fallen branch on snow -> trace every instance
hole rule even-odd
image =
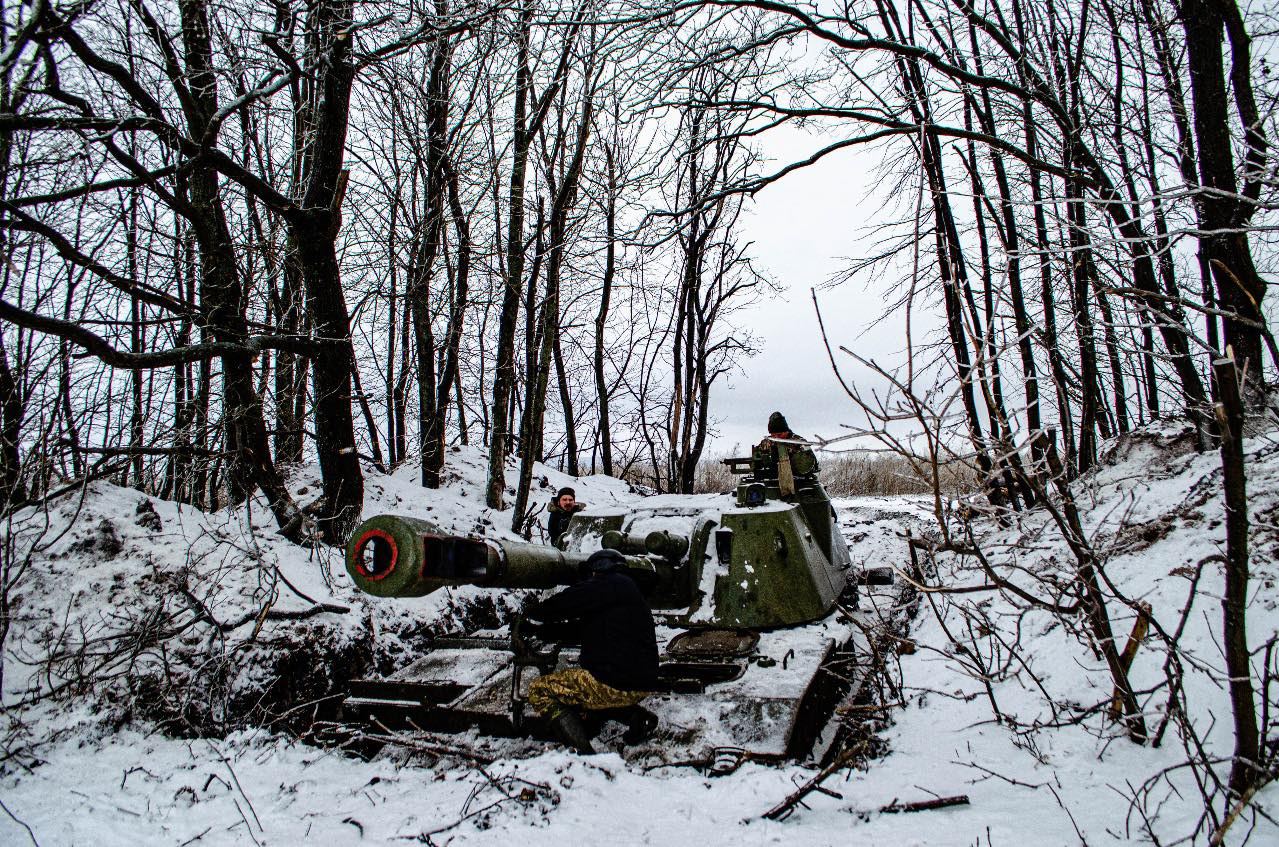
[[[852,764],[858,756],[863,755],[867,749],[868,744],[864,740],[841,753],[838,757],[811,779],[807,781],[778,804],[764,813],[763,817],[772,820],[783,820],[793,812],[796,806],[804,806],[803,798],[814,792],[831,793],[821,787],[821,783],[832,774]]]
[[[930,810],[962,805],[969,805],[970,801],[968,795],[957,795],[948,797],[940,797],[928,800],[899,804],[896,800],[885,806],[881,807],[878,811],[886,814],[912,812]]]

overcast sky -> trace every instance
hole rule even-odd
[[[876,218],[882,219],[883,192],[877,189],[875,169],[880,156],[875,150],[838,152],[814,167],[792,173],[758,194],[751,214],[742,229],[760,266],[784,288],[779,296],[766,298],[735,318],[739,324],[750,328],[762,343],[762,352],[742,362],[740,370],[712,389],[711,413],[719,433],[708,444],[707,456],[728,455],[763,438],[769,413],[780,409],[798,434],[830,438],[842,433],[840,425],[865,423],[838,383],[827,358],[810,293],[848,265],[848,259],[871,252]],[[832,346],[842,344],[866,356],[888,359],[903,349],[903,317],[897,316],[867,332],[867,327],[884,312],[887,289],[893,280],[848,282],[832,290],[817,291]],[[765,151],[775,160],[768,170],[810,154],[824,143],[795,131],[770,138]],[[859,367],[835,350],[847,378],[865,377]]]

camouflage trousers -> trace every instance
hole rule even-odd
[[[555,718],[566,708],[593,710],[620,708],[636,705],[646,697],[648,692],[618,690],[598,680],[586,670],[579,668],[568,668],[538,677],[529,684],[527,701],[544,717]]]

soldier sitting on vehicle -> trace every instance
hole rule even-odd
[[[790,441],[800,442],[805,440],[791,432],[789,425],[782,413],[775,411],[769,417],[768,428],[769,435],[755,447],[753,457],[757,478],[761,475],[777,479],[782,498],[794,496],[796,492],[795,477],[814,476],[820,468],[813,451],[803,444],[785,442]]]
[[[576,502],[575,491],[572,487],[563,487],[558,491],[548,507],[548,531],[549,541],[552,546],[558,546],[561,537],[567,529],[569,521],[572,515],[586,508],[586,504]]]
[[[547,623],[574,620],[581,621],[580,667],[560,670],[538,677],[528,686],[528,702],[543,716],[550,719],[562,741],[584,754],[595,753],[579,710],[595,711],[599,716],[623,721],[628,727],[622,738],[626,744],[637,744],[650,736],[657,725],[657,716],[638,705],[657,685],[658,652],[652,615],[648,604],[634,581],[628,576],[624,556],[613,550],[601,550],[592,555],[585,564],[589,577],[539,603],[527,612],[527,617]]]

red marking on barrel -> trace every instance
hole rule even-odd
[[[393,536],[385,530],[375,528],[367,530],[358,540],[353,551],[355,570],[363,577],[371,581],[380,581],[393,573],[398,563],[398,546]],[[382,574],[374,574],[365,567],[364,560],[364,553],[366,545],[374,538],[380,538],[388,544],[391,552],[389,566]]]

